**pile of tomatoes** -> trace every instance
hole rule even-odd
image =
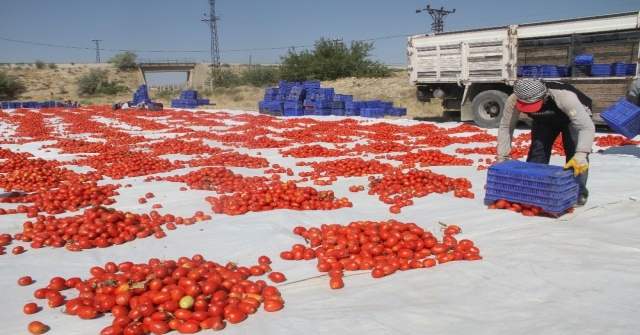
[[[465,178],[453,178],[427,170],[411,169],[407,172],[396,168],[393,172],[386,174],[382,178],[369,177],[369,195],[379,195],[379,200],[387,204],[392,205],[389,210],[395,214],[400,213],[402,207],[413,205],[413,197],[423,197],[433,193],[443,193],[454,191],[454,197],[474,199],[474,194],[469,191],[472,186],[470,181]]]
[[[440,241],[430,232],[426,231],[414,223],[404,223],[394,220],[380,222],[366,221],[352,222],[346,226],[338,224],[323,224],[320,228],[314,227],[308,229],[302,226],[295,227],[292,233],[302,236],[309,245],[295,244],[290,250],[281,252],[280,257],[285,260],[308,260],[317,259],[317,268],[319,272],[326,272],[330,278],[330,287],[334,289],[343,288],[344,271],[370,270],[373,278],[380,278],[401,271],[430,267],[447,262],[465,260],[473,261],[482,259],[480,251],[471,240],[465,239],[459,241],[453,236],[461,232],[460,227],[453,225],[444,225],[444,235]]]
[[[522,203],[514,202],[510,202],[503,199],[498,200],[494,201],[488,205],[488,209],[506,209],[518,213],[520,213],[524,216],[544,216],[548,217],[557,218],[559,214],[547,212],[539,206],[531,205]],[[574,209],[570,207],[563,212],[569,213],[573,213]]]
[[[90,269],[91,277],[85,280],[78,277],[71,278],[53,277],[47,286],[34,290],[34,298],[46,301],[49,307],[56,308],[64,305],[63,312],[87,320],[109,313],[114,317],[112,324],[101,331],[100,335],[119,335],[164,334],[174,329],[183,334],[192,334],[204,329],[222,330],[228,322],[234,324],[244,321],[248,316],[257,312],[261,308],[269,313],[283,309],[284,302],[277,288],[268,284],[265,280],[249,280],[253,276],[259,276],[271,271],[269,257],[261,256],[258,260],[258,264],[250,267],[239,267],[233,263],[221,264],[206,260],[199,254],[190,258],[180,257],[177,261],[152,259],[145,263],[135,264],[129,261],[118,264],[109,261],[103,267],[95,266]],[[23,310],[25,314],[38,313],[38,303],[26,303]],[[27,327],[34,334],[42,334],[35,329],[47,329],[44,325],[36,323]],[[25,276],[18,280],[19,285],[23,286],[32,284],[32,277]],[[280,282],[284,280],[282,273],[272,272],[275,281]],[[77,297],[66,300],[70,294]],[[63,296],[62,292],[71,290]]]

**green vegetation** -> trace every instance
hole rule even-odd
[[[108,81],[108,71],[99,69],[91,69],[89,73],[79,78],[76,83],[78,87],[78,93],[81,95],[99,95],[97,94],[114,95],[124,92],[128,90],[125,86],[121,85],[119,81]]]
[[[22,93],[26,92],[26,86],[21,82],[17,76],[10,75],[6,74],[2,71],[0,71],[0,99],[4,100],[7,99],[13,99],[19,97]]]
[[[53,63],[49,63],[48,66],[49,69],[57,69],[57,65],[56,64],[52,62]]]
[[[209,80],[212,80],[214,88],[223,87],[229,88],[243,85],[257,87],[273,86],[277,84],[280,79],[299,82],[316,80],[325,81],[348,77],[366,78],[373,78],[388,77],[392,75],[393,71],[377,61],[369,60],[374,43],[369,43],[354,41],[348,46],[342,44],[338,45],[329,40],[323,38],[316,42],[313,50],[305,50],[298,53],[292,47],[287,54],[280,57],[283,65],[277,66],[250,66],[236,72],[222,65],[218,68],[212,68],[209,74]]]
[[[39,69],[43,69],[45,68],[45,64],[43,60],[37,59],[34,64],[35,64],[36,68]]]
[[[115,55],[115,56],[108,60],[108,63],[112,63],[117,69],[123,71],[127,71],[134,70],[138,68],[138,64],[136,62],[137,54],[131,51],[127,51],[120,54]]]
[[[280,57],[282,62],[280,69],[282,79],[290,81],[325,80],[334,80],[347,77],[387,77],[391,75],[391,71],[385,66],[377,61],[373,61],[368,59],[373,48],[373,43],[368,43],[356,41],[352,42],[348,47],[344,45],[336,45],[329,40],[323,38],[316,42],[314,50],[304,50],[297,54],[293,48],[288,51],[287,55]]]

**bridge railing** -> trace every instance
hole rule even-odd
[[[177,59],[138,59],[137,62],[139,64],[169,64],[167,65],[174,64],[179,64],[196,63],[196,59],[194,58],[179,58]]]

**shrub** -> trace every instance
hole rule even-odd
[[[108,71],[103,69],[91,69],[89,73],[79,78],[76,83],[78,87],[78,93],[81,95],[94,95],[99,94],[114,95],[128,90],[125,86],[121,85],[119,81],[108,81]]]
[[[115,55],[115,56],[108,60],[108,63],[112,63],[117,69],[123,71],[127,71],[134,70],[138,68],[138,64],[136,62],[137,54],[131,51],[127,51],[120,54]]]
[[[290,81],[321,80],[335,80],[339,78],[352,77],[387,77],[391,75],[391,70],[379,62],[368,59],[373,48],[373,43],[367,43],[359,41],[351,42],[350,46],[342,45],[335,45],[329,40],[323,38],[316,42],[313,50],[304,50],[297,54],[294,48],[288,51],[287,55],[280,57],[282,62],[280,69],[282,79]]]
[[[230,69],[214,68],[210,69],[208,81],[212,81],[214,87],[232,87],[236,86],[240,84],[241,80],[240,76],[239,76]]]
[[[39,69],[43,69],[45,68],[45,64],[42,60],[38,59],[37,59],[34,64],[35,64],[36,68]]]
[[[21,82],[17,76],[10,75],[6,74],[2,71],[0,71],[0,99],[12,99],[16,98],[26,91],[25,85]]]
[[[250,85],[256,87],[261,87],[270,86],[278,83],[280,75],[279,67],[271,66],[255,66],[245,69],[240,73],[241,79],[242,84],[246,85]]]
[[[49,69],[57,69],[57,65],[54,63],[49,63],[48,66]]]

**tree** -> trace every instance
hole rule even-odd
[[[92,95],[101,94],[114,95],[127,90],[127,88],[123,86],[117,81],[108,81],[108,71],[104,69],[91,69],[89,73],[79,78],[76,83],[78,87],[78,91],[80,95]]]
[[[13,99],[18,97],[22,93],[26,92],[26,86],[21,82],[17,76],[9,75],[0,70],[0,99]]]
[[[112,63],[116,68],[122,71],[127,71],[134,70],[138,68],[138,64],[136,62],[137,54],[133,52],[129,51],[123,52],[125,53],[117,54],[107,61],[108,63]]]
[[[391,70],[377,61],[373,61],[369,59],[370,53],[373,49],[373,43],[368,43],[357,41],[351,42],[348,47],[343,44],[335,45],[332,41],[322,38],[314,44],[314,50],[304,50],[297,54],[294,48],[288,50],[287,55],[280,57],[282,62],[281,71],[282,78],[289,81],[322,80],[333,80],[346,77],[387,77],[391,75]]]
[[[42,60],[38,59],[35,61],[35,65],[37,69],[43,69],[45,68],[45,64]]]

